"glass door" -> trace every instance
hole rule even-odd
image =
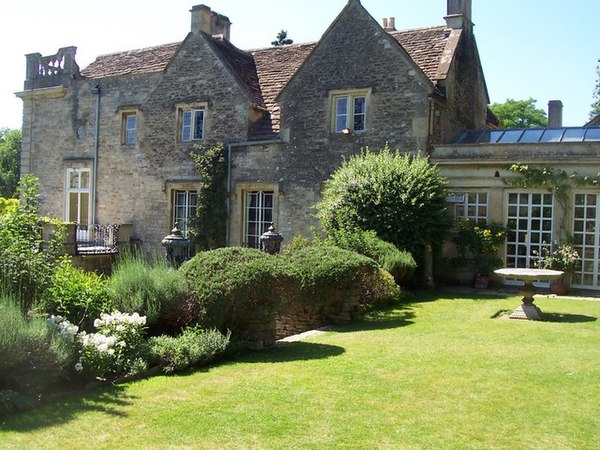
[[[553,229],[553,194],[547,193],[533,193],[517,192],[508,194],[507,228],[506,259],[506,266],[510,268],[534,268],[543,253],[543,249],[550,250],[552,245]]]
[[[600,195],[596,194],[585,194],[575,194],[573,232],[573,236],[575,247],[581,257],[581,269],[573,273],[571,282],[572,286],[577,287],[591,289],[600,289],[599,270],[600,216],[598,213],[600,204]]]

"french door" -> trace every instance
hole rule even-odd
[[[599,269],[600,249],[600,213],[600,194],[575,193],[574,204],[573,237],[575,246],[581,258],[581,268],[572,274],[571,286],[590,289],[600,289]]]
[[[512,268],[533,268],[541,257],[544,251],[549,251],[552,245],[553,231],[554,201],[552,193],[538,193],[516,192],[508,194],[507,211],[508,227],[506,249],[506,266]]]

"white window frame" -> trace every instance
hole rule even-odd
[[[487,223],[489,210],[489,192],[481,190],[469,190],[471,191],[460,192],[456,192],[448,198],[448,203],[452,205],[451,213],[456,223],[460,219],[468,219],[478,223]]]
[[[137,140],[137,136],[138,116],[136,111],[127,111],[122,113],[122,145],[135,145]],[[131,118],[133,118],[133,124],[129,123]]]
[[[517,191],[510,191],[505,193],[505,216],[507,220],[508,228],[505,251],[506,263],[507,267],[524,268],[534,267],[537,260],[541,258],[544,252],[550,250],[555,237],[555,228],[554,223],[556,212],[556,200],[554,194],[539,190],[521,190]],[[543,196],[540,205],[532,200],[535,195]],[[537,207],[541,208],[539,217],[531,214],[533,209]],[[510,195],[518,195],[517,203],[510,203]],[[518,221],[513,231],[510,226],[512,219]],[[548,196],[552,199],[551,203],[544,203],[544,196]],[[544,210],[550,210],[550,218],[543,215]],[[544,229],[544,223],[550,223],[550,229]],[[532,239],[532,233],[539,234],[536,239]],[[528,197],[526,202],[521,201],[523,195]],[[540,286],[547,286],[549,283],[540,283]],[[536,221],[540,222],[538,226],[533,226]],[[511,233],[515,233],[514,239],[511,239]],[[510,213],[512,207],[516,215]],[[520,252],[520,248],[525,248],[524,252]],[[513,264],[509,261],[514,259]]]
[[[206,112],[206,107],[195,107],[193,108],[180,108],[179,124],[180,140],[182,142],[203,141],[205,136]],[[200,116],[201,118],[201,126],[198,130],[198,122]]]
[[[348,131],[358,133],[363,133],[367,131],[368,117],[369,90],[361,90],[359,91],[336,91],[331,93],[332,124],[331,128],[333,133],[344,133]],[[363,118],[362,128],[356,128],[356,118],[361,115]],[[356,113],[356,104],[362,100],[363,106],[360,112]],[[342,110],[342,103],[345,99],[345,110]]]
[[[571,282],[573,287],[596,290],[600,289],[600,252],[599,248],[600,240],[600,194],[596,192],[577,191],[573,193],[573,211],[572,234],[575,246],[581,258],[581,267],[573,273]],[[583,203],[578,203],[578,196],[584,196]],[[590,203],[591,197],[595,197],[595,203]]]
[[[242,245],[245,247],[260,248],[260,237],[274,221],[276,194],[275,190],[269,189],[260,190],[248,190],[244,191],[243,206],[243,222]]]
[[[176,222],[184,235],[187,239],[189,231],[189,221],[191,217],[195,216],[197,208],[197,202],[198,194],[197,190],[185,189],[172,189],[172,214],[171,227],[174,227]]]
[[[66,170],[65,209],[65,219],[67,222],[71,222],[71,205],[70,201],[72,193],[77,196],[76,206],[78,211],[75,213],[76,219],[75,223],[82,225],[87,225],[91,224],[93,198],[91,189],[92,185],[92,176],[91,169],[87,168],[71,168]],[[82,216],[81,201],[83,195],[88,195],[88,203],[87,220],[85,223],[81,221]],[[87,178],[88,182],[87,187],[82,187],[82,174],[87,172]],[[71,187],[72,174],[76,174],[77,178],[77,187]]]

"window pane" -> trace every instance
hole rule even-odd
[[[79,187],[79,173],[78,171],[74,171],[69,173],[69,188],[74,189],[80,188]]]
[[[78,223],[84,224],[88,224],[89,222],[89,194],[87,193],[81,193],[80,196],[80,217]]]
[[[346,97],[336,99],[336,118],[335,131],[340,132],[347,127],[348,105],[348,98]]]
[[[204,117],[204,110],[195,110],[194,113],[194,135],[193,139],[196,140],[201,140],[203,139]]]
[[[192,119],[192,115],[191,111],[184,111],[182,114],[182,131],[181,140],[185,142],[191,141]]]
[[[77,207],[78,201],[78,194],[74,193],[70,193],[69,196],[69,206],[68,221],[72,223],[77,223],[78,221],[78,211]]]
[[[542,135],[544,131],[543,129],[528,129],[530,130],[525,130],[522,136],[521,137],[520,142],[527,143],[533,143],[538,142]]]
[[[366,97],[356,97],[354,100],[354,114],[353,127],[354,131],[364,131],[366,127],[365,123],[366,121]]]
[[[136,130],[137,116],[134,114],[129,114],[125,116],[125,136],[124,143],[127,145],[131,145],[135,143],[136,137]]]

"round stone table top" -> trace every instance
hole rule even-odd
[[[562,271],[543,269],[512,268],[495,269],[494,273],[505,278],[513,278],[524,281],[543,280],[552,280],[560,277],[565,273]]]

